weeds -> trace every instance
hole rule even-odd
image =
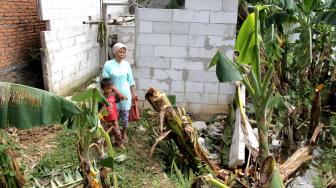
[[[137,128],[144,122],[140,121],[141,122],[131,124],[129,130],[130,139],[124,150],[118,149],[117,152],[119,154],[121,153],[126,155],[127,159],[120,163],[115,163],[115,169],[118,173],[118,182],[121,187],[164,187],[168,188],[171,187],[178,187],[176,180],[168,178],[162,171],[162,160],[151,159],[148,157],[150,146],[147,139],[149,138],[148,132],[141,131]]]
[[[58,134],[56,138],[55,138],[57,143],[57,147],[53,152],[49,153],[42,159],[39,162],[31,174],[33,176],[37,178],[41,178],[47,173],[51,171],[52,169],[65,165],[77,166],[78,164],[76,145],[78,139],[76,134],[74,131],[70,130],[63,130],[58,133]]]

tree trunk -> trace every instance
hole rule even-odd
[[[311,152],[311,146],[305,146],[301,148],[300,148],[292,154],[292,156],[287,159],[284,163],[280,165],[279,169],[281,174],[282,174],[282,179],[284,182],[288,179],[303,165],[308,161],[312,159]]]
[[[267,159],[269,155],[268,138],[268,127],[266,119],[266,114],[265,114],[261,116],[263,117],[257,117],[258,134],[259,140],[259,150],[260,164],[263,164],[266,159]]]
[[[207,151],[199,144],[197,130],[194,129],[191,124],[191,119],[185,114],[177,113],[173,108],[166,95],[158,90],[151,87],[147,92],[145,97],[156,111],[160,113],[162,109],[165,109],[164,120],[165,126],[173,132],[169,133],[172,134],[172,138],[178,147],[181,152],[187,160],[194,170],[199,170],[199,166],[203,163],[207,164],[210,168],[216,172],[218,171],[219,167],[215,165],[209,160]]]

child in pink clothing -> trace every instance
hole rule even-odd
[[[127,99],[125,96],[118,92],[118,91],[113,85],[111,79],[107,78],[103,78],[101,82],[101,88],[103,91],[103,93],[108,102],[110,106],[103,105],[102,107],[105,108],[108,113],[105,117],[104,115],[104,120],[102,123],[104,127],[104,129],[111,135],[109,136],[114,136],[115,138],[116,145],[121,147],[123,143],[122,138],[122,137],[118,123],[118,111],[116,105],[118,101]]]

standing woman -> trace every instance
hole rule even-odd
[[[115,43],[112,49],[112,52],[115,58],[106,62],[105,62],[102,73],[103,78],[111,78],[113,84],[123,95],[127,97],[127,100],[123,100],[117,103],[117,107],[119,114],[119,119],[121,123],[123,140],[126,142],[128,141],[128,136],[127,132],[129,116],[129,111],[131,107],[133,99],[137,98],[135,91],[135,85],[130,64],[124,59],[126,55],[126,51],[127,49],[125,45],[121,43]]]

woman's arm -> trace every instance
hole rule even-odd
[[[130,87],[132,98],[132,99],[136,97],[137,97],[135,90],[135,85],[131,85]]]
[[[132,97],[132,99],[136,97],[138,96],[136,96],[135,87],[135,83],[133,77],[133,75],[132,70],[130,65],[129,67],[128,74],[128,78],[127,80],[130,85],[130,89]]]

